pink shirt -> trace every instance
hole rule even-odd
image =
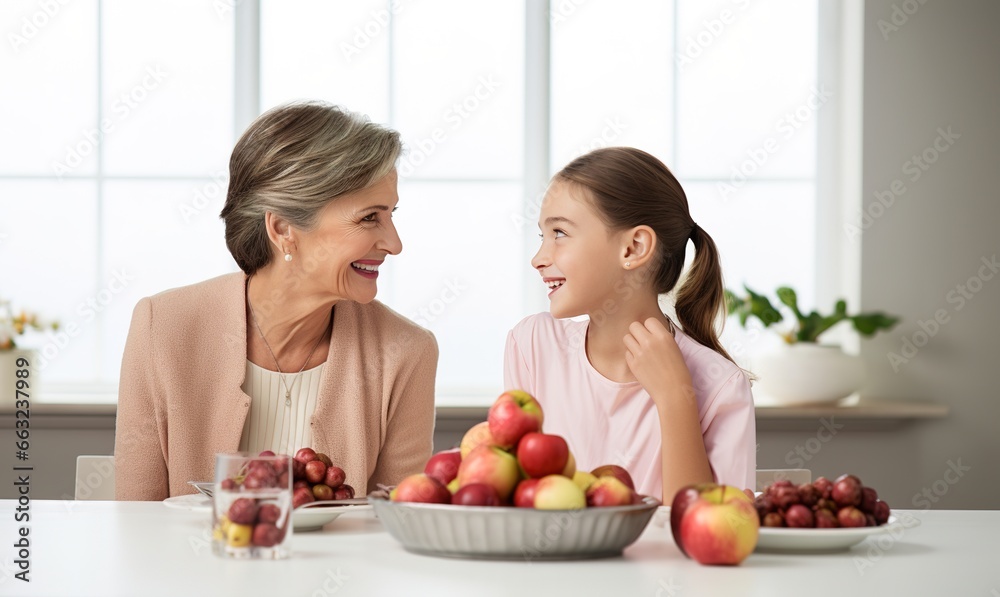
[[[506,389],[522,389],[533,395],[543,407],[545,433],[564,436],[580,470],[590,470],[604,464],[619,464],[632,474],[638,492],[662,499],[661,434],[657,409],[649,395],[638,382],[618,383],[605,378],[590,363],[586,355],[585,342],[588,322],[554,318],[547,312],[526,317],[508,335],[505,355],[504,380]],[[755,410],[748,378],[741,369],[718,353],[698,343],[678,329],[676,341],[689,369],[697,397],[701,430],[715,481],[742,488],[754,488],[756,463]]]

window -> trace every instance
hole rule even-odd
[[[818,81],[817,3],[680,0],[555,0],[545,12],[534,2],[467,3],[456,0],[328,2],[309,0],[264,3],[192,0],[157,4],[83,0],[47,8],[33,1],[6,2],[0,9],[4,22],[15,24],[0,62],[11,84],[0,98],[0,109],[19,118],[6,120],[0,156],[0,271],[5,298],[62,321],[62,332],[33,338],[42,355],[44,381],[51,392],[114,392],[132,307],[143,296],[237,270],[225,247],[219,212],[225,198],[228,155],[246,122],[235,122],[248,99],[235,90],[237,73],[252,69],[259,78],[259,96],[249,101],[263,110],[292,99],[317,98],[340,104],[400,130],[408,150],[399,165],[401,208],[395,216],[405,250],[384,267],[378,299],[434,331],[442,351],[437,381],[441,404],[488,404],[501,389],[505,333],[524,316],[546,308],[544,289],[527,263],[537,245],[537,201],[545,179],[574,157],[600,145],[635,145],[658,156],[671,167],[686,189],[694,218],[719,244],[728,287],[747,284],[765,290],[792,283],[808,305],[816,288],[817,116],[830,93]],[[259,10],[259,28],[238,25],[237,12]],[[544,145],[544,175],[525,165]],[[529,107],[547,104],[540,129]],[[236,47],[259,48],[259,62],[238,51]],[[532,79],[540,64],[548,66],[548,80]],[[731,341],[741,333],[730,324],[724,339]]]

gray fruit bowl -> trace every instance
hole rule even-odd
[[[368,498],[376,514],[388,531],[406,550],[420,554],[445,557],[536,561],[602,558],[620,556],[625,548],[638,539],[659,505],[657,500],[647,497],[640,504],[612,507],[597,507],[578,510],[536,510],[527,508],[459,506],[436,504],[394,502],[384,499]]]

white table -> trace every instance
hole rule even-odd
[[[30,508],[30,584],[14,579],[14,547],[20,523],[14,522],[15,501],[1,500],[0,511],[0,595],[191,596],[226,595],[304,596],[393,595],[477,596],[544,595],[680,596],[697,595],[897,595],[1000,596],[1000,511],[895,511],[896,516],[912,516],[920,523],[878,543],[871,537],[848,552],[822,555],[753,554],[739,567],[704,567],[681,556],[667,530],[652,523],[622,558],[569,562],[536,563],[445,559],[411,554],[403,550],[368,511],[344,515],[317,532],[294,535],[292,559],[281,561],[228,561],[213,556],[208,541],[207,514],[168,508],[157,502],[103,502],[31,501]]]

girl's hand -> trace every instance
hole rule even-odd
[[[626,361],[633,374],[658,406],[665,397],[678,392],[684,395],[693,395],[693,391],[690,373],[673,336],[660,321],[654,318],[648,318],[644,323],[634,322],[629,326],[629,334],[623,338],[626,349]]]

